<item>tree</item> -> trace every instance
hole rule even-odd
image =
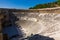
[[[46,8],[50,8],[60,6],[60,0],[57,0],[57,1],[49,3],[41,4],[37,4],[36,6],[28,8],[31,9],[37,9]]]

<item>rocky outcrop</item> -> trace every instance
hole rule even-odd
[[[16,22],[20,27],[21,25],[23,32],[24,30],[25,36],[30,36],[32,34],[38,34],[51,37],[55,39],[55,40],[59,40],[60,38],[60,13],[59,15],[60,11],[60,7],[56,8],[51,8],[41,9],[37,9],[23,10],[15,10],[17,11],[13,10],[12,12],[19,18],[19,21]]]
[[[32,34],[38,34],[46,36],[52,37],[56,40],[59,40],[60,39],[59,34],[60,36],[60,13],[59,15],[60,11],[59,13],[58,10],[54,11],[49,11],[51,10],[47,11],[45,10],[41,12],[15,12],[17,17],[19,18],[18,25],[22,26],[22,30],[26,33],[26,36],[28,36]],[[53,10],[53,9],[52,8],[52,10]],[[45,12],[44,13],[44,11],[45,11]]]

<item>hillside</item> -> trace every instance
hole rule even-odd
[[[48,3],[42,4],[38,4],[34,6],[29,8],[30,9],[36,9],[47,8],[58,7],[60,6],[60,0],[58,0],[55,2]]]

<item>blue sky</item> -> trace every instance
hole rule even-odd
[[[0,0],[0,8],[14,8],[19,9],[17,8],[22,9],[29,9],[27,8],[32,7],[38,4],[48,3],[49,2],[53,2],[57,0]]]

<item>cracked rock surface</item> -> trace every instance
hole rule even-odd
[[[19,26],[20,25],[22,28],[22,29],[26,34],[26,36],[28,36],[32,34],[38,34],[51,37],[55,39],[56,40],[60,40],[60,14],[54,13],[24,13],[26,14],[21,13],[16,15],[19,15],[17,16],[20,20],[17,22]]]

